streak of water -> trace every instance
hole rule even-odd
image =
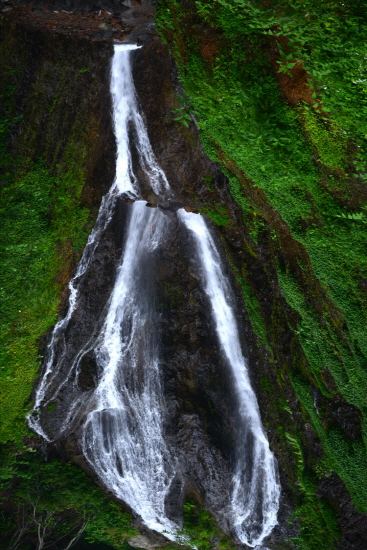
[[[236,534],[241,541],[253,547],[261,544],[265,537],[269,535],[276,523],[280,491],[275,458],[269,449],[269,445],[262,427],[256,397],[250,385],[246,363],[241,350],[236,320],[230,304],[233,299],[228,279],[223,272],[218,251],[206,225],[203,217],[180,210],[179,215],[184,225],[191,231],[195,241],[198,257],[202,267],[205,289],[210,301],[214,321],[218,338],[223,352],[231,369],[237,395],[238,413],[240,424],[236,453],[237,457],[231,499],[233,522]]]
[[[135,45],[116,45],[111,68],[111,93],[112,97],[117,148],[116,169],[115,179],[108,193],[102,200],[96,223],[90,235],[77,269],[76,273],[69,283],[69,306],[66,316],[55,325],[50,342],[47,349],[44,371],[35,395],[34,412],[28,416],[28,425],[49,441],[49,437],[44,431],[41,424],[39,414],[40,407],[53,400],[70,378],[66,377],[62,385],[58,387],[55,393],[47,395],[57,375],[56,364],[60,363],[65,352],[65,346],[56,346],[63,338],[78,303],[79,283],[89,266],[102,235],[113,215],[116,198],[119,194],[123,193],[136,197],[139,191],[133,170],[129,144],[129,128],[135,129],[136,146],[141,166],[147,175],[154,192],[158,193],[170,189],[165,175],[157,163],[150,143],[144,123],[138,109],[132,77],[130,62],[130,51],[139,48]],[[79,361],[79,357],[70,365],[69,376],[72,375]],[[57,348],[58,357],[54,356]]]
[[[95,348],[97,363],[102,374],[99,384],[91,398],[94,403],[93,411],[89,413],[85,424],[82,448],[83,452],[103,483],[117,496],[122,499],[138,512],[147,526],[158,531],[174,532],[178,527],[165,517],[165,498],[175,471],[174,460],[164,440],[162,426],[163,394],[160,383],[159,360],[159,343],[156,338],[157,308],[154,299],[154,289],[144,265],[152,267],[154,252],[161,243],[165,228],[165,216],[159,211],[146,208],[145,203],[137,202],[133,207],[124,254],[110,301],[109,310]]]
[[[111,93],[113,101],[114,124],[117,147],[116,172],[115,185],[121,193],[126,192],[130,194],[133,190],[138,197],[140,190],[133,171],[129,139],[129,130],[133,129],[137,138],[137,145],[141,167],[147,175],[154,192],[159,193],[165,189],[169,189],[169,185],[165,175],[155,159],[144,122],[138,110],[130,63],[129,51],[140,47],[133,45],[116,45],[111,70]]]

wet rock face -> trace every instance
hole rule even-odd
[[[164,390],[165,414],[164,434],[178,461],[177,473],[166,499],[167,514],[173,520],[180,522],[184,498],[189,494],[196,497],[215,513],[221,523],[221,512],[228,503],[228,488],[231,482],[230,474],[236,431],[234,396],[227,365],[223,363],[213,327],[209,305],[202,287],[202,275],[193,260],[192,245],[188,233],[183,232],[176,213],[166,219],[168,237],[161,248],[158,261],[149,268],[149,282],[155,289],[155,300],[159,315],[156,338],[161,342],[160,353],[161,374]],[[118,199],[112,220],[100,241],[90,267],[81,278],[78,306],[66,331],[56,345],[57,376],[53,380],[54,391],[67,379],[67,383],[58,393],[52,408],[48,404],[42,411],[43,425],[48,436],[61,442],[68,455],[75,459],[76,448],[80,447],[81,432],[89,407],[94,405],[89,399],[100,377],[92,346],[96,339],[104,319],[117,268],[120,264],[131,207]],[[76,412],[65,433],[65,419],[74,403]],[[80,351],[84,350],[78,368],[70,370]],[[76,461],[89,469],[79,452]],[[159,215],[166,216],[162,210]]]
[[[153,540],[151,536],[149,537],[145,535],[141,534],[135,536],[130,538],[128,541],[129,545],[135,548],[145,549],[148,550],[162,547],[162,544],[164,544],[164,540],[162,536],[161,539]]]
[[[28,26],[39,29],[46,28],[57,34],[63,34],[80,38],[86,38],[92,41],[108,41],[129,39],[130,34],[134,35],[132,39],[136,41],[139,36],[143,36],[152,29],[154,22],[154,0],[15,0],[11,2],[6,0],[0,6],[0,15],[3,14],[10,20],[22,21]]]
[[[228,205],[231,210],[238,212],[239,208],[230,196],[227,181],[216,164],[210,161],[205,154],[199,140],[195,125],[192,121],[188,129],[173,118],[177,116],[173,111],[181,106],[177,98],[177,93],[180,92],[176,69],[168,53],[167,47],[152,36],[152,40],[146,43],[143,48],[133,52],[133,76],[141,110],[145,117],[149,137],[155,154],[160,165],[165,172],[178,200],[187,205],[198,206],[206,203],[211,204],[218,202]]]
[[[233,388],[230,381],[228,365],[223,363],[213,324],[209,303],[203,290],[202,275],[193,257],[191,239],[177,220],[171,219],[170,242],[166,243],[160,259],[157,284],[161,314],[162,374],[167,412],[165,426],[167,437],[175,449],[179,462],[178,474],[167,500],[167,507],[172,518],[177,520],[180,516],[183,498],[189,493],[203,499],[206,505],[218,515],[228,502],[229,472],[233,456],[235,432],[235,411],[233,405]]]
[[[116,146],[110,113],[111,109],[111,101],[109,89],[110,60],[113,52],[112,45],[105,43],[92,43],[61,35],[57,36],[45,28],[35,29],[19,21],[0,17],[0,34],[3,44],[9,44],[9,59],[4,55],[1,64],[17,67],[15,80],[14,115],[22,118],[12,131],[10,138],[10,151],[13,156],[38,161],[41,157],[56,177],[70,168],[70,142],[74,142],[77,148],[84,149],[83,169],[86,174],[83,192],[83,204],[92,210],[98,208],[102,196],[109,188],[114,176]]]

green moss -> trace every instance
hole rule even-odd
[[[47,545],[52,545],[57,539],[62,540],[65,547],[83,524],[85,525],[84,538],[90,542],[102,542],[110,545],[117,550],[125,550],[131,547],[126,543],[126,538],[137,533],[131,526],[132,518],[130,514],[124,513],[118,505],[110,501],[91,481],[80,469],[70,463],[63,463],[58,460],[45,461],[44,457],[28,452],[16,457],[3,454],[1,466],[1,489],[5,491],[7,503],[3,510],[1,528],[1,538],[6,547],[11,547],[11,541],[19,535],[18,545],[25,549],[31,547],[39,523]],[[23,530],[19,530],[19,525],[23,525]],[[20,523],[26,518],[26,522]]]
[[[269,393],[271,392],[271,385],[268,377],[264,377],[260,379],[260,386],[263,392],[264,391],[265,391]]]
[[[306,409],[310,417],[312,424],[320,439],[331,467],[344,481],[347,487],[350,492],[357,510],[362,513],[366,513],[367,509],[367,490],[365,482],[367,471],[367,462],[366,447],[362,437],[352,440],[338,428],[334,426],[328,430],[325,426],[328,425],[323,422],[322,413],[316,410],[312,397],[310,385],[305,380],[298,376],[292,375],[291,379],[298,398]]]
[[[249,200],[245,197],[241,187],[241,183],[239,182],[238,178],[233,175],[230,171],[225,168],[222,168],[223,173],[225,174],[227,178],[229,183],[229,187],[231,194],[236,201],[241,207],[244,215],[253,214],[253,208]]]
[[[314,376],[320,389],[324,390],[325,395],[330,395],[319,377],[325,367],[331,372],[338,388],[347,401],[358,407],[364,413],[367,378],[363,356],[360,353],[361,343],[344,341],[338,335],[332,322],[325,311],[325,317],[320,319],[316,310],[307,304],[305,296],[297,285],[293,277],[279,271],[278,276],[282,290],[288,302],[301,315],[298,325],[298,335]]]
[[[204,181],[210,192],[211,191],[212,193],[213,189],[213,179],[212,175],[208,174],[207,173],[204,177]]]
[[[39,367],[39,360],[37,352],[37,340],[56,320],[61,288],[69,274],[68,267],[75,251],[79,250],[87,235],[88,209],[78,207],[85,176],[78,168],[69,170],[61,176],[54,177],[43,164],[32,164],[30,170],[8,182],[2,191],[3,210],[1,214],[2,269],[1,292],[2,313],[1,332],[1,388],[2,410],[1,437],[2,441],[16,437],[23,422],[27,400]]]
[[[298,506],[294,514],[294,518],[299,522],[300,531],[300,535],[289,540],[303,550],[318,550],[322,548],[326,550],[334,550],[340,537],[340,533],[336,515],[334,511],[328,503],[322,499],[309,498],[305,497],[302,505]],[[311,492],[315,492],[317,488],[316,482],[309,482],[308,489]]]
[[[250,319],[251,324],[254,332],[257,336],[261,344],[267,347],[270,352],[271,349],[268,341],[266,327],[261,312],[259,302],[255,294],[242,276],[240,276],[237,269],[233,266],[236,278],[240,285],[242,290],[245,306]]]
[[[216,225],[221,226],[226,226],[230,223],[230,219],[226,213],[226,208],[219,205],[215,209],[208,207],[201,207],[200,210],[201,213],[211,219]]]
[[[303,550],[318,550],[321,548],[330,550],[334,550],[340,537],[340,532],[337,520],[337,515],[328,501],[315,495],[318,485],[316,476],[307,466],[304,458],[303,449],[303,445],[299,433],[295,430],[293,424],[293,433],[289,433],[279,426],[279,432],[283,442],[283,446],[295,457],[297,486],[298,495],[296,499],[297,505],[292,515],[288,521],[289,525],[295,522],[298,524],[300,531],[299,535],[288,540],[290,542]]]
[[[27,53],[16,42],[6,39],[0,43],[1,51],[10,59],[15,59],[20,63],[16,69],[7,65],[2,73],[3,105],[0,115],[2,131],[0,135],[1,195],[0,227],[1,273],[0,297],[1,301],[0,342],[1,419],[0,442],[11,440],[19,443],[26,432],[25,415],[29,408],[29,398],[39,367],[38,344],[40,336],[56,322],[61,292],[66,286],[73,264],[80,255],[91,226],[90,210],[81,205],[83,188],[86,181],[86,165],[88,150],[88,134],[93,123],[90,119],[67,116],[64,99],[70,91],[65,89],[65,79],[71,64],[55,62],[51,67],[47,62],[38,64],[39,73],[29,89],[29,99],[23,107],[23,115],[16,115],[15,97],[23,85],[24,72],[28,66]],[[48,76],[55,87],[51,104],[48,99],[48,87],[44,85]],[[49,118],[42,136],[37,132],[42,115]],[[9,134],[19,128],[12,150],[8,149]]]
[[[197,548],[201,550],[211,550],[215,543],[215,547],[221,550],[234,550],[234,546],[231,541],[218,527],[215,520],[212,515],[193,499],[189,498],[184,505],[183,516],[183,528],[178,534],[177,539],[177,543],[172,544],[165,548],[178,550],[183,545],[192,548]]]
[[[347,135],[337,128],[331,128],[326,119],[321,117],[314,109],[308,108],[304,110],[304,125],[312,144],[315,146],[320,160],[322,164],[331,169],[340,169],[344,171],[347,157]]]

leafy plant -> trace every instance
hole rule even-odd
[[[185,127],[189,127],[189,123],[193,120],[190,114],[186,111],[186,107],[181,107],[171,111],[176,115],[173,120],[181,122]]]
[[[188,100],[188,98],[181,94],[178,98],[182,106],[175,109],[171,112],[176,115],[173,120],[181,122],[185,127],[189,127],[189,123],[193,120],[195,120],[194,118],[197,113],[191,106]]]

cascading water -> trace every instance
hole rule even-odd
[[[87,271],[100,238],[111,219],[114,211],[116,197],[122,193],[135,197],[139,196],[139,188],[132,167],[132,161],[129,146],[128,132],[130,124],[134,128],[137,138],[137,148],[141,165],[148,177],[153,191],[159,193],[170,188],[164,173],[156,162],[142,118],[138,110],[132,78],[129,57],[129,52],[139,47],[135,45],[117,45],[115,49],[111,70],[111,93],[113,102],[114,122],[117,145],[116,176],[113,184],[107,195],[103,198],[95,225],[89,237],[75,275],[69,283],[69,306],[67,315],[56,324],[53,332],[46,359],[46,367],[36,392],[34,408],[35,413],[45,401],[49,402],[56,396],[47,394],[57,373],[55,362],[59,364],[66,349],[60,344],[77,305],[78,297],[78,288],[81,278]],[[48,440],[49,438],[42,428],[38,414],[33,414],[28,417],[29,425]],[[80,359],[80,353],[69,369],[70,376],[73,373]],[[63,384],[69,380],[67,376]],[[59,386],[57,392],[61,391]],[[56,349],[58,354],[56,358]]]
[[[111,93],[113,101],[114,125],[117,145],[116,174],[113,189],[118,188],[119,192],[135,193],[139,198],[140,190],[132,166],[132,162],[129,144],[129,127],[131,124],[135,131],[140,164],[147,175],[154,192],[159,193],[170,188],[164,173],[158,165],[151,146],[144,122],[138,110],[130,63],[129,52],[140,47],[133,45],[115,45],[111,71]]]
[[[118,45],[115,49],[111,73],[111,85],[117,146],[116,178],[110,192],[103,200],[96,224],[86,247],[75,276],[69,284],[70,293],[68,314],[55,327],[48,350],[45,372],[37,389],[34,411],[29,417],[29,425],[49,441],[37,411],[57,397],[60,389],[77,374],[84,355],[93,349],[101,375],[98,386],[83,404],[85,410],[92,409],[86,420],[82,440],[83,452],[101,480],[114,494],[129,504],[141,517],[147,526],[158,531],[174,532],[178,528],[165,517],[164,500],[174,471],[173,459],[164,441],[162,431],[162,391],[160,387],[157,343],[154,336],[154,290],[149,292],[142,265],[160,244],[165,223],[165,216],[157,210],[146,209],[144,202],[136,201],[131,208],[131,217],[127,233],[125,249],[103,327],[94,342],[88,342],[74,359],[62,384],[53,392],[53,381],[64,350],[60,348],[59,342],[63,337],[77,305],[79,280],[88,268],[98,237],[112,216],[115,197],[122,193],[135,196],[139,193],[132,165],[128,136],[130,124],[134,127],[140,163],[148,177],[153,191],[158,193],[169,187],[165,175],[156,162],[143,121],[138,111],[130,67],[129,52],[137,47]],[[66,430],[80,403],[76,402],[68,411],[61,432]],[[56,348],[60,354],[58,358],[55,353]]]
[[[56,324],[48,349],[43,375],[36,391],[34,413],[29,416],[29,425],[45,438],[51,440],[43,426],[41,410],[56,398],[66,385],[76,388],[82,361],[86,355],[92,353],[98,368],[98,385],[83,399],[72,402],[59,430],[58,437],[69,429],[76,415],[85,416],[80,439],[83,453],[103,484],[117,496],[129,504],[149,528],[166,534],[173,539],[179,526],[167,517],[165,501],[178,467],[174,451],[166,441],[163,427],[164,413],[164,399],[160,371],[160,350],[156,327],[159,323],[153,276],[159,260],[158,251],[163,248],[168,232],[167,219],[159,209],[148,209],[143,202],[137,201],[132,205],[124,249],[103,321],[97,331],[84,343],[71,361],[67,360],[65,336],[78,304],[79,285],[88,270],[103,232],[112,218],[117,197],[122,194],[139,197],[139,185],[133,170],[129,142],[129,131],[133,128],[140,166],[147,176],[154,193],[161,196],[170,193],[168,182],[154,156],[142,118],[138,112],[128,53],[137,46],[117,45],[112,63],[111,86],[117,147],[116,177],[111,189],[102,202],[96,224],[89,238],[75,276],[70,283],[69,309],[65,318]],[[240,541],[252,547],[260,545],[276,524],[280,490],[275,461],[262,428],[256,399],[249,382],[246,365],[241,350],[236,322],[231,306],[232,296],[228,281],[223,274],[219,254],[203,217],[180,210],[178,215],[183,229],[193,237],[203,274],[204,288],[210,302],[213,319],[223,356],[229,367],[237,397],[239,433],[227,521]],[[67,363],[66,373],[60,382],[60,366]]]
[[[165,227],[165,217],[158,211],[145,208],[145,203],[137,202],[133,208],[128,230],[125,250],[111,298],[105,322],[94,348],[98,365],[102,375],[97,388],[90,398],[94,403],[93,410],[88,416],[85,424],[82,447],[83,452],[103,483],[119,497],[125,501],[141,516],[148,527],[155,530],[173,532],[178,528],[165,517],[165,497],[175,471],[173,458],[164,441],[162,430],[162,390],[160,386],[159,353],[155,330],[158,321],[154,301],[154,292],[144,267],[144,262],[152,266],[151,258],[162,241]]]
[[[229,283],[222,270],[220,257],[214,242],[202,217],[180,210],[178,214],[185,226],[191,231],[194,238],[203,273],[205,290],[209,298],[217,335],[223,352],[231,369],[237,396],[239,423],[239,435],[236,452],[236,462],[231,499],[234,526],[236,534],[241,541],[253,546],[260,545],[276,524],[280,490],[275,461],[262,427],[256,397],[251,387],[244,358],[241,350],[236,320],[230,303],[233,299]],[[246,462],[243,458],[250,455],[251,459]]]

